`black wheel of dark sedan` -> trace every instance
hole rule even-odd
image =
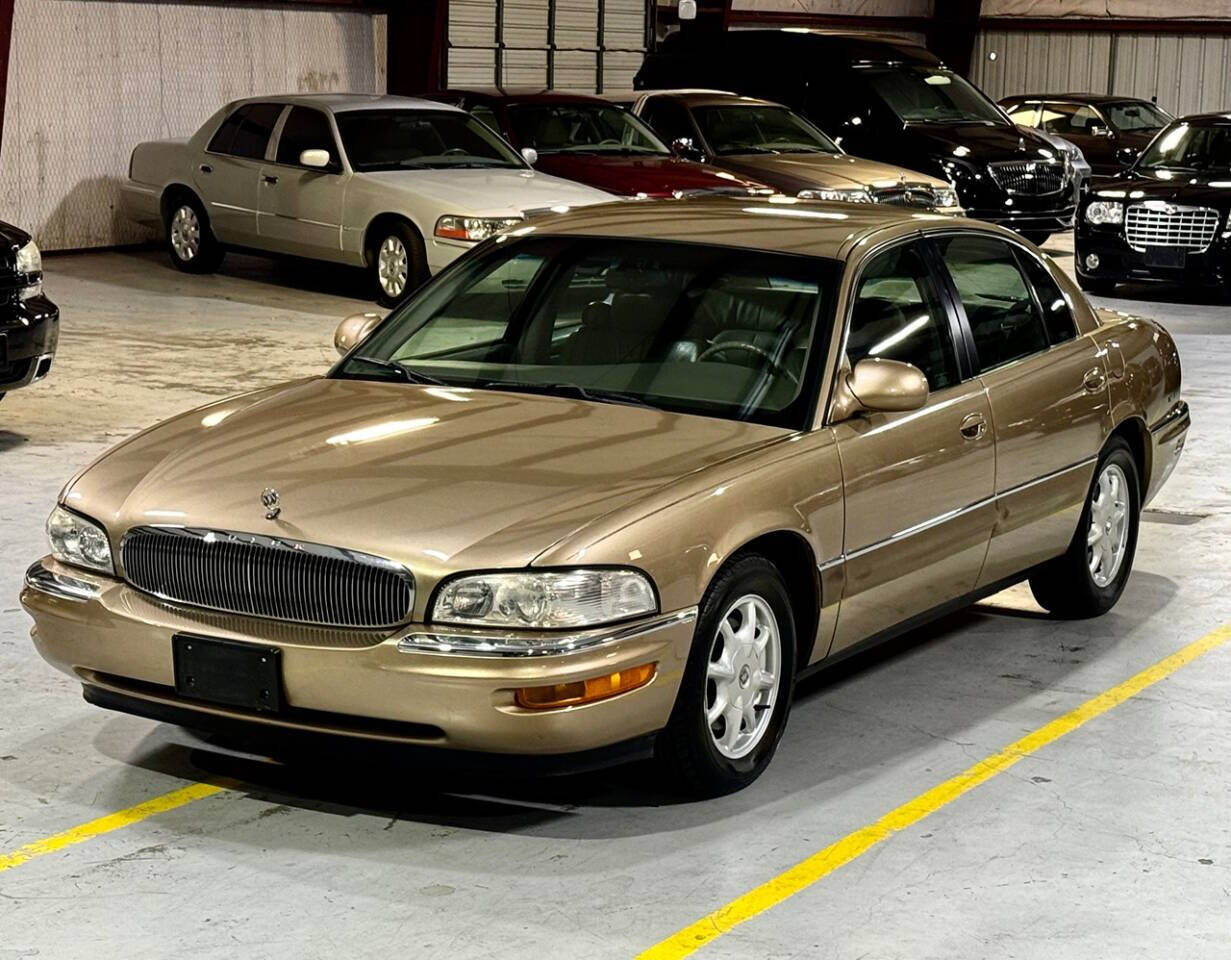
[[[795,668],[795,623],[787,589],[776,567],[762,556],[750,555],[735,561],[714,579],[701,604],[693,646],[673,712],[666,729],[658,737],[657,758],[670,779],[685,792],[702,796],[717,796],[743,788],[757,778],[769,764],[783,732],[791,705]]]
[[[169,205],[166,220],[166,239],[168,251],[173,264],[180,270],[192,273],[210,273],[217,269],[226,253],[213,234],[200,202],[195,198],[185,193],[173,198]]]
[[[1039,604],[1056,616],[1073,619],[1097,616],[1110,610],[1121,594],[1130,574],[1137,540],[1141,497],[1139,476],[1133,456],[1126,442],[1118,437],[1110,441],[1099,459],[1076,533],[1067,552],[1038,570],[1029,580],[1031,590]]]
[[[1112,293],[1115,287],[1115,282],[1105,278],[1096,278],[1086,277],[1079,274],[1077,277],[1080,288],[1084,291],[1097,295],[1108,295]]]

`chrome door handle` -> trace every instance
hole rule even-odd
[[[276,184],[278,181],[278,177],[271,175],[263,175],[262,180],[267,184]]]
[[[959,428],[962,435],[966,440],[976,440],[980,438],[985,434],[987,427],[986,421],[982,414],[978,413],[972,413],[965,416],[962,420]]]
[[[212,168],[210,165],[202,163],[199,167],[200,172],[208,174],[212,172]]]
[[[1106,376],[1100,367],[1093,367],[1084,374],[1083,381],[1083,385],[1086,391],[1091,393],[1095,393],[1103,389],[1106,383]]]

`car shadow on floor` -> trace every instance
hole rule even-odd
[[[19,447],[29,442],[28,436],[0,428],[0,453]],[[0,409],[0,416],[7,412],[12,412],[14,408],[10,406],[6,409]]]
[[[983,602],[847,659],[799,684],[789,727],[772,766],[750,789],[701,803],[663,789],[657,768],[645,761],[592,773],[550,778],[470,775],[418,763],[399,763],[399,751],[357,745],[340,752],[286,753],[277,760],[167,726],[147,728],[135,745],[130,742],[136,719],[117,717],[102,725],[95,742],[100,752],[136,767],[190,780],[235,781],[247,796],[277,805],[339,816],[367,815],[439,827],[573,839],[607,839],[645,836],[707,825],[805,792],[820,816],[826,805],[940,744],[955,752],[956,769],[1004,746],[999,740],[983,742],[977,730],[983,722],[1008,717],[1027,700],[1044,693],[1048,712],[1061,713],[1102,689],[1072,680],[1073,673],[1111,655],[1129,638],[1142,639],[1133,629],[1166,607],[1177,590],[1172,580],[1137,571],[1121,606],[1100,618],[1076,622],[1057,621],[1041,613]],[[1156,659],[1152,651],[1132,658],[1143,665]],[[941,753],[934,779],[943,779]],[[869,814],[883,812],[877,797]],[[381,844],[397,844],[386,831]]]

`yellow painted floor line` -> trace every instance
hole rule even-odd
[[[7,853],[0,853],[0,872],[19,866],[31,860],[92,839],[232,788],[234,783],[198,783],[186,786],[50,836],[32,842]]]
[[[896,833],[914,825],[942,807],[1013,766],[1016,762],[1066,735],[1174,673],[1182,667],[1231,639],[1231,623],[1184,647],[1118,685],[1107,690],[942,783],[899,806],[872,823],[840,839],[782,873],[681,930],[640,954],[636,960],[677,960],[691,954],[736,927],[797,894]]]

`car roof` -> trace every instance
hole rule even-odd
[[[351,93],[332,93],[304,94],[297,93],[249,97],[235,101],[235,105],[256,102],[288,103],[330,110],[335,113],[368,109],[425,109],[447,111],[454,111],[458,108],[437,101],[411,97],[406,97],[383,94]]]
[[[1181,123],[1204,122],[1231,122],[1231,112],[1221,111],[1223,112],[1210,112],[1186,115],[1177,119],[1175,122]]]
[[[536,219],[516,233],[521,236],[528,231],[549,235],[595,236],[715,244],[756,250],[837,259],[845,258],[850,249],[871,236],[884,233],[888,236],[906,234],[929,225],[943,227],[958,225],[1004,235],[1007,231],[988,223],[889,205],[851,204],[804,201],[782,196],[767,198],[697,196],[677,200],[645,201],[632,200],[591,205],[563,214]]]
[[[1017,102],[1051,100],[1073,101],[1099,105],[1114,103],[1152,103],[1149,101],[1138,97],[1076,92],[1065,93],[1040,93],[1018,94],[1002,98],[1000,102]]]
[[[810,48],[832,61],[847,65],[866,63],[910,63],[932,65],[941,64],[940,59],[924,47],[905,38],[891,35],[794,27],[775,28],[737,28],[720,35],[725,41],[739,45],[749,41],[753,43],[771,41],[786,45]],[[682,34],[677,33],[668,35],[662,47],[665,52],[686,52],[691,48],[686,40],[677,39]]]
[[[435,96],[447,97],[469,95],[505,102],[574,103],[578,102],[609,106],[612,102],[600,96],[533,88],[463,87],[450,87]]]
[[[670,97],[680,100],[689,106],[723,105],[740,104],[752,106],[782,106],[775,101],[716,90],[690,89],[646,91],[647,95]]]

